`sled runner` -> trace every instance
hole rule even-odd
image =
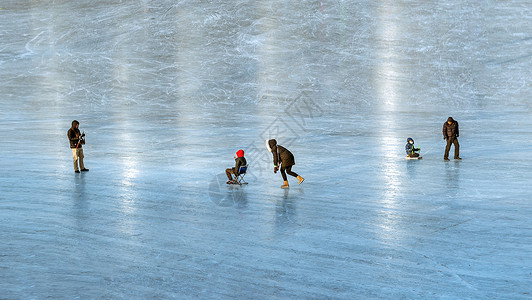
[[[415,160],[422,159],[422,156],[414,157],[406,156],[405,159],[410,160]]]

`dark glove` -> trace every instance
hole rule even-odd
[[[274,173],[277,173],[278,169],[278,168],[276,165],[274,168]]]

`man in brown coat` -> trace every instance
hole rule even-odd
[[[90,170],[85,168],[83,161],[84,156],[82,146],[85,142],[83,138],[85,134],[80,132],[79,127],[79,122],[73,119],[71,128],[68,130],[67,135],[73,155],[73,159],[74,169],[76,173],[80,173],[80,169],[83,173]],[[78,160],[79,162],[79,169],[78,166]]]
[[[443,125],[443,129],[442,131],[444,140],[447,142],[444,155],[444,160],[449,162],[449,155],[451,144],[454,144],[454,159],[461,160],[459,156],[459,144],[457,139],[459,135],[459,127],[458,122],[451,117],[449,117],[447,121]]]
[[[292,166],[295,165],[295,160],[293,154],[287,149],[277,144],[276,139],[272,139],[267,141],[267,146],[270,152],[273,154],[274,172],[275,174],[280,169],[284,182],[281,188],[288,188],[289,186],[287,179],[286,173],[292,176],[297,178],[300,185],[305,179],[291,170]]]

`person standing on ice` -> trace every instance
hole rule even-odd
[[[73,159],[74,169],[75,173],[80,173],[80,169],[83,172],[89,171],[89,169],[85,168],[83,160],[84,156],[82,146],[85,142],[84,138],[85,134],[80,132],[79,127],[79,123],[77,120],[73,120],[72,123],[71,128],[68,130],[67,135],[73,155]],[[79,169],[78,166],[78,160],[79,162]]]
[[[420,153],[416,153],[420,151],[420,148],[415,148],[414,144],[414,140],[412,138],[408,138],[407,140],[407,144],[405,146],[407,157],[419,157]]]
[[[443,129],[442,131],[444,140],[446,140],[446,146],[444,156],[444,161],[449,161],[449,155],[451,144],[454,144],[454,159],[461,160],[459,156],[459,143],[457,139],[459,136],[459,127],[458,122],[451,117],[449,117],[447,121],[443,124]]]
[[[246,159],[244,157],[244,151],[241,149],[236,152],[235,163],[235,167],[226,169],[226,174],[229,180],[225,183],[229,184],[233,184],[237,183],[236,178],[239,174],[240,167],[247,165]],[[236,179],[233,179],[232,175],[234,175]]]
[[[288,188],[289,186],[286,174],[287,173],[292,176],[297,178],[300,185],[305,179],[291,170],[292,166],[295,165],[295,159],[292,153],[287,149],[277,144],[276,139],[271,139],[267,141],[266,145],[268,149],[273,155],[274,173],[276,173],[279,169],[284,180],[284,184],[280,188]]]

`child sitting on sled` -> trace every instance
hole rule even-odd
[[[407,141],[405,148],[407,156],[408,157],[418,157],[421,155],[418,153],[420,150],[420,148],[415,148],[414,144],[414,140],[412,138],[408,138]]]

